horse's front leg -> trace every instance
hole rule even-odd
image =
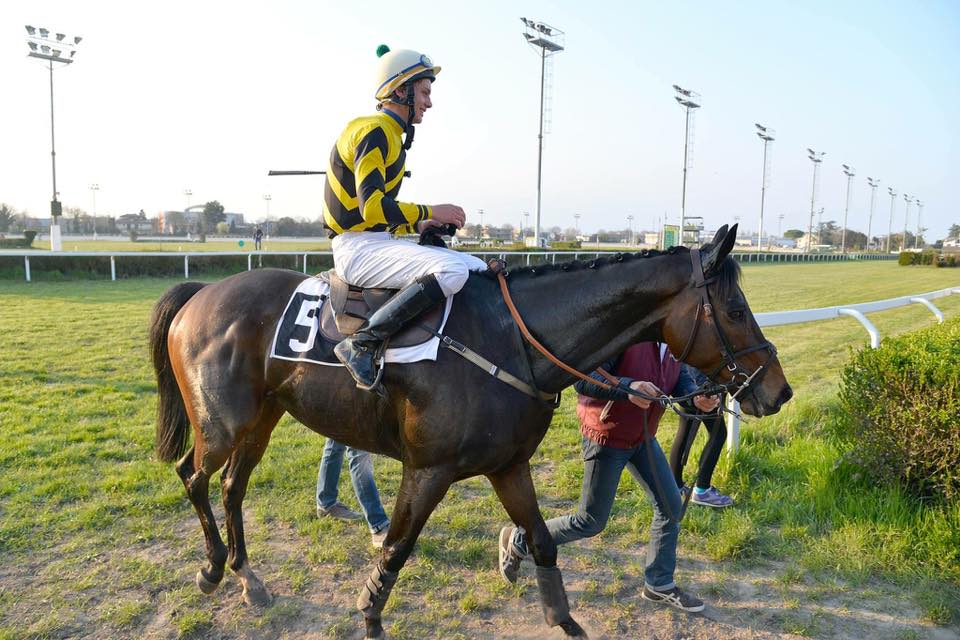
[[[541,604],[546,622],[551,626],[559,626],[568,637],[586,638],[587,634],[570,615],[569,606],[560,571],[556,564],[558,548],[550,535],[540,512],[530,472],[529,463],[525,461],[496,474],[489,474],[488,478],[511,519],[528,533],[527,544],[534,558]]]
[[[443,497],[455,478],[454,469],[439,467],[415,469],[405,464],[393,514],[387,536],[384,542],[381,560],[377,563],[360,592],[356,606],[364,615],[367,638],[385,639],[381,615],[399,573],[412,551],[416,540],[429,516]]]

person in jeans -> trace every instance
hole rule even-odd
[[[701,612],[705,606],[701,600],[681,590],[674,581],[681,498],[671,470],[655,436],[664,407],[618,389],[607,389],[581,380],[575,385],[579,396],[577,410],[581,425],[584,466],[583,488],[577,513],[548,520],[546,525],[555,543],[559,545],[596,535],[604,529],[611,511],[622,472],[625,467],[647,492],[653,505],[654,515],[651,527],[642,598],[690,612]],[[600,366],[621,379],[623,385],[651,396],[692,393],[696,388],[689,375],[682,375],[680,364],[661,343],[645,342],[630,346],[622,355]],[[500,573],[508,582],[515,582],[521,561],[528,553],[524,530],[508,525],[501,530],[499,542]],[[717,400],[699,396],[694,400],[702,411],[715,409]],[[603,381],[602,377],[594,372],[592,378]]]
[[[359,520],[362,516],[338,501],[339,479],[345,452],[347,456],[352,484],[370,531],[372,544],[376,547],[381,547],[388,531],[390,521],[384,510],[374,479],[372,455],[368,452],[352,448],[328,438],[325,445],[318,473],[316,496],[317,513],[318,517],[330,517],[347,520]]]
[[[702,421],[708,432],[708,440],[700,456],[697,479],[690,499],[692,503],[713,508],[725,508],[734,505],[733,499],[717,490],[712,484],[712,476],[726,440],[727,432],[723,417],[719,410],[719,406],[725,399],[721,397],[718,406],[714,411],[702,413],[703,418],[680,417],[678,430],[670,451],[670,464],[677,486],[683,491],[687,490],[683,480],[684,453],[689,451],[691,441],[695,438],[697,423]],[[697,386],[701,386],[708,382],[706,375],[689,365],[683,364],[683,368],[692,378]],[[685,405],[684,410],[692,414],[701,413],[695,405]]]

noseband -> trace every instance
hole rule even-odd
[[[719,349],[722,359],[722,363],[707,376],[712,380],[724,367],[730,372],[732,380],[718,385],[726,388],[731,398],[735,399],[755,381],[759,381],[778,352],[768,340],[743,350],[735,351],[724,333],[714,312],[714,307],[710,299],[709,285],[716,281],[718,276],[706,278],[703,270],[699,249],[690,249],[694,287],[701,292],[694,323],[683,352],[677,360],[684,361],[691,351],[697,336],[702,318],[706,318],[714,329],[719,342]],[[769,350],[769,355],[766,361],[752,373],[738,362],[737,358],[762,349]]]

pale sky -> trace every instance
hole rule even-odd
[[[74,64],[55,72],[58,189],[64,204],[93,211],[90,183],[100,184],[96,205],[99,215],[184,208],[186,188],[193,190],[191,205],[217,198],[228,210],[263,218],[271,194],[270,216],[318,217],[323,177],[266,177],[267,169],[324,169],[332,143],[350,118],[372,112],[376,45],[422,50],[444,68],[433,89],[434,106],[418,129],[400,199],[419,203],[460,203],[473,223],[484,208],[484,223],[519,223],[524,210],[535,216],[539,57],[523,40],[520,15],[566,30],[566,50],[554,58],[553,130],[545,139],[542,226],[572,227],[579,212],[581,230],[625,228],[627,214],[635,217],[634,227],[653,229],[666,212],[669,223],[679,222],[684,117],[670,86],[675,83],[702,93],[687,195],[688,215],[704,216],[708,229],[742,216],[741,226],[756,231],[760,202],[762,143],[754,134],[754,121],[776,129],[764,227],[775,233],[784,214],[783,228],[807,228],[812,171],[805,147],[824,151],[818,207],[825,207],[824,220],[842,221],[846,183],[840,163],[856,167],[848,226],[866,232],[870,195],[865,176],[880,179],[872,235],[886,234],[890,210],[889,186],[922,199],[927,240],[941,238],[960,217],[957,192],[960,149],[955,112],[960,101],[960,4],[953,2],[544,2],[299,1],[221,2],[168,0],[160,3],[90,1],[4,0],[0,5],[0,76],[3,96],[0,123],[0,201],[45,217],[51,193],[49,87],[45,63],[27,57],[25,24],[83,37]],[[897,196],[893,231],[903,229],[904,202]],[[916,230],[917,206],[911,206],[910,230]]]

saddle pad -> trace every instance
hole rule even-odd
[[[342,366],[333,353],[334,342],[325,339],[320,329],[320,308],[328,302],[330,284],[320,278],[306,278],[294,291],[278,323],[270,353],[271,357],[284,360],[308,362],[330,366]],[[408,363],[436,359],[440,341],[435,337],[421,344],[407,347],[388,348],[385,353],[385,363]],[[438,331],[442,332],[450,312],[453,296],[445,301],[443,320]]]

